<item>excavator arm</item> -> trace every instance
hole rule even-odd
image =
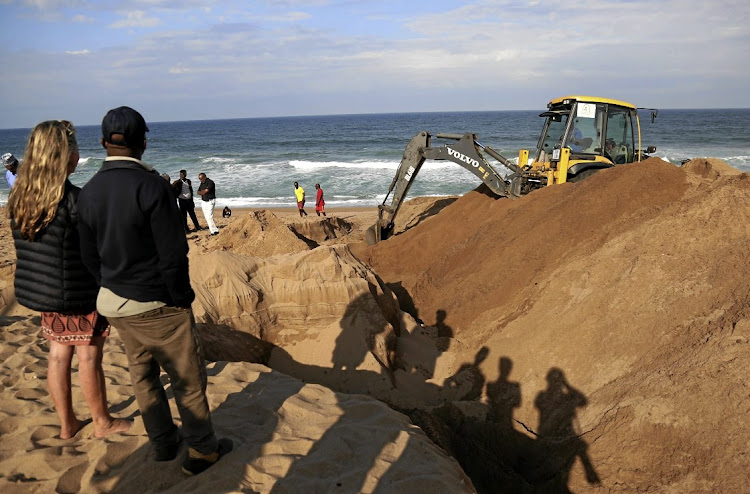
[[[448,144],[438,147],[430,147],[432,135],[425,131],[421,131],[413,137],[405,149],[403,156],[393,180],[382,204],[378,206],[378,221],[365,234],[365,241],[371,245],[388,238],[393,232],[395,218],[414,180],[426,159],[449,160],[465,168],[482,180],[493,193],[500,197],[515,196],[520,195],[518,182],[513,178],[523,176],[520,168],[490,148],[479,144],[476,134],[436,134],[435,138],[455,140],[456,144]],[[513,173],[508,179],[503,178],[483,156],[482,150],[510,169]]]

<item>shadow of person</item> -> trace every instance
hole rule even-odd
[[[483,347],[478,350],[472,363],[465,363],[455,375],[445,381],[441,396],[456,395],[456,390],[470,392],[448,400],[441,406],[431,410],[419,409],[401,410],[438,445],[455,458],[470,478],[478,493],[495,493],[500,492],[529,493],[534,492],[533,482],[523,476],[523,465],[527,462],[526,458],[533,457],[533,440],[513,428],[513,410],[521,404],[520,384],[508,381],[511,366],[510,358],[504,357],[501,362],[502,375],[497,382],[487,384],[488,393],[494,393],[490,401],[497,403],[494,414],[485,403],[479,401],[486,379],[479,366],[489,355],[489,348]],[[471,401],[460,398],[464,396],[471,397]],[[500,404],[504,399],[510,402]]]
[[[399,282],[388,283],[387,286],[396,297],[397,299],[400,310],[409,314],[419,323],[423,322],[419,317],[419,312],[411,295],[403,285],[403,283],[399,281]]]
[[[477,366],[467,363],[456,374],[451,384],[441,386],[432,382],[440,358],[451,346],[453,330],[445,323],[446,315],[445,310],[437,310],[436,315],[436,323],[432,326],[428,326],[415,319],[412,325],[406,324],[396,341],[396,365],[394,369],[395,385],[398,390],[414,398],[410,406],[435,406],[447,400],[457,399],[456,396],[472,393],[472,381],[476,384],[473,394],[476,398],[480,395],[484,382],[484,377],[479,371]],[[486,353],[479,351],[485,356],[478,356],[478,363],[486,358]]]
[[[395,346],[396,330],[383,312],[380,301],[368,293],[359,296],[349,303],[341,319],[340,324],[341,331],[335,340],[335,345],[332,355],[333,371],[351,371],[356,369],[364,362],[367,355],[371,354],[385,372],[391,377],[391,365],[394,359],[393,352]]]
[[[447,314],[445,310],[440,309],[436,311],[436,320],[435,327],[437,328],[438,348],[442,353],[449,349],[451,341],[454,335],[454,331],[445,321],[447,317]]]
[[[478,399],[481,395],[486,379],[484,374],[479,367],[486,359],[489,353],[489,347],[483,346],[478,350],[472,363],[465,363],[461,365],[455,374],[445,379],[443,385],[443,390],[455,390],[456,394],[451,397],[455,400],[470,401]]]
[[[505,356],[500,358],[499,363],[499,375],[498,380],[487,384],[486,392],[490,408],[488,419],[498,425],[505,430],[513,430],[513,417],[514,409],[520,407],[522,402],[520,384],[509,380],[509,376],[513,365],[511,359]]]
[[[569,493],[568,484],[571,469],[576,458],[581,460],[589,484],[599,484],[600,480],[587,454],[587,445],[577,429],[576,409],[587,405],[587,400],[583,393],[573,387],[568,383],[562,370],[556,367],[550,369],[546,377],[548,387],[539,393],[533,403],[539,411],[539,419],[537,447],[539,453],[537,457],[540,462],[536,477],[549,479],[543,486],[543,492]]]

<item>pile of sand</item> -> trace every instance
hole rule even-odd
[[[487,491],[513,476],[493,477],[488,465],[502,463],[536,489],[568,488],[581,493],[600,483],[608,489],[627,491],[671,489],[676,492],[742,492],[750,467],[744,458],[750,434],[745,424],[750,403],[746,377],[750,371],[750,299],[750,177],[714,160],[693,160],[681,169],[656,159],[598,173],[584,182],[542,189],[518,200],[495,200],[477,191],[466,195],[421,226],[369,249],[366,259],[387,284],[398,285],[414,315],[430,323],[438,312],[464,350],[462,358],[469,365],[483,348],[488,355],[475,367],[487,383],[481,407],[471,409],[475,416],[456,414],[453,406],[438,412],[439,418],[472,445],[456,453],[479,489]]]
[[[352,371],[357,368],[372,380],[371,387],[389,387],[387,376],[381,374],[393,359],[389,352],[394,338],[394,326],[399,327],[397,300],[389,291],[384,292],[381,283],[369,268],[353,257],[346,245],[340,245],[269,258],[252,258],[226,252],[215,252],[201,257],[199,262],[191,263],[191,281],[196,291],[195,315],[197,321],[242,332],[272,344],[279,349],[274,355],[288,363],[274,362],[288,372],[287,365],[303,366],[307,380],[315,369],[324,377],[330,367]],[[361,385],[354,385],[353,391],[362,390]]]
[[[210,247],[222,250],[229,250],[239,254],[260,257],[272,256],[278,254],[298,252],[311,248],[304,240],[300,238],[283,222],[272,212],[265,210],[258,210],[245,213],[236,213],[234,219],[224,228],[220,230],[220,235],[210,240],[215,244]]]
[[[1,481],[3,489],[42,470],[35,487],[90,490],[213,489],[224,491],[243,488],[264,492],[322,491],[471,492],[465,477],[441,450],[457,459],[479,492],[582,492],[595,491],[743,492],[750,473],[745,451],[750,435],[745,424],[750,403],[746,377],[750,371],[750,177],[717,160],[695,159],[679,168],[657,159],[600,172],[580,183],[544,188],[519,199],[495,199],[481,187],[461,198],[421,199],[406,202],[396,223],[397,236],[370,248],[361,243],[363,230],[375,221],[373,212],[340,215],[350,226],[316,218],[298,219],[296,212],[235,214],[217,237],[191,236],[191,277],[197,296],[194,309],[208,358],[222,362],[212,366],[209,394],[219,431],[241,443],[237,453],[208,474],[184,482],[175,469],[163,474],[148,458],[142,424],[126,436],[100,441],[78,437],[68,449],[54,440],[56,419],[40,379],[46,366],[44,344],[27,338],[37,321],[13,303],[8,287],[13,262],[0,258],[0,299],[5,300],[3,355]],[[113,405],[124,414],[134,414],[119,341],[112,339],[106,361]],[[442,450],[437,448],[403,418],[371,399],[340,392],[368,394],[407,414]],[[31,471],[10,450],[36,455]]]

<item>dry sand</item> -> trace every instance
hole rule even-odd
[[[747,492],[750,396],[746,377],[750,371],[750,258],[750,177],[717,160],[696,159],[679,168],[657,159],[601,172],[583,182],[546,188],[516,200],[494,199],[480,188],[460,198],[414,199],[402,208],[394,237],[372,248],[362,243],[363,231],[375,221],[376,210],[330,211],[328,218],[299,218],[295,210],[235,211],[230,219],[217,218],[221,235],[190,234],[191,280],[198,296],[193,306],[210,365],[209,397],[218,433],[233,438],[237,449],[204,474],[184,480],[177,462],[156,465],[151,459],[141,421],[125,435],[97,441],[88,427],[67,442],[54,438],[60,429],[45,386],[46,344],[37,337],[38,317],[15,303],[12,293],[14,254],[6,218],[0,220],[0,353],[3,362],[0,395],[0,488],[4,492],[154,492],[158,491],[355,492]],[[110,402],[116,415],[137,417],[122,347],[115,330],[106,347],[105,366]],[[75,376],[74,399],[85,414]]]

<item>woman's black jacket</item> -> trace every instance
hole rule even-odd
[[[13,218],[11,222],[17,258],[17,262],[14,285],[16,299],[22,305],[34,310],[72,314],[80,314],[92,312],[96,307],[96,300],[99,288],[94,278],[81,262],[76,203],[80,189],[66,180],[63,198],[58,205],[55,217],[49,224],[38,233],[33,242],[22,239]]]

